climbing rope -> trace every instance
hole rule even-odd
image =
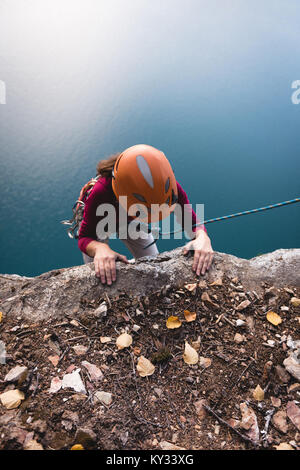
[[[230,219],[232,218],[259,212],[272,209],[274,208],[281,207],[286,205],[295,203],[300,202],[300,198],[295,198],[290,200],[254,209],[244,211],[228,215],[214,218],[203,221],[205,222],[195,224],[192,226],[193,228],[202,225],[204,225],[218,221]],[[185,230],[182,228],[169,232],[162,232],[159,227],[158,230],[154,228],[154,233],[156,230],[156,236],[172,235],[176,233],[182,232]],[[147,248],[156,242],[156,239],[144,248]]]

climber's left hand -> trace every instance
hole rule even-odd
[[[185,256],[190,250],[194,250],[194,257],[192,269],[194,270],[199,277],[200,274],[204,275],[206,271],[210,268],[213,258],[213,252],[210,239],[205,230],[201,229],[197,230],[195,239],[191,240],[184,248],[183,253]]]

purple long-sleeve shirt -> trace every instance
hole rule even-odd
[[[80,227],[78,243],[79,248],[83,253],[87,254],[86,249],[90,242],[97,240],[96,228],[98,223],[102,217],[96,215],[97,208],[101,204],[111,204],[116,208],[117,228],[118,226],[118,214],[119,204],[112,188],[112,177],[101,177],[94,186],[86,202],[84,212],[83,219]],[[197,218],[195,213],[191,207],[186,193],[185,192],[177,181],[178,199],[177,203],[182,207],[182,215],[184,210],[191,213],[192,223],[193,225],[200,222]],[[206,230],[205,226],[201,224],[201,227],[193,227],[193,233],[200,228]],[[184,229],[184,217],[181,218],[183,219],[179,221]]]

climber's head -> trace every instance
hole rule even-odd
[[[140,144],[131,147],[122,152],[117,159],[113,169],[112,187],[115,194],[122,206],[122,200],[121,196],[127,196],[127,209],[129,209],[129,215],[134,216],[139,213],[138,218],[145,222],[154,222],[162,219],[166,217],[175,209],[175,205],[177,201],[177,189],[176,180],[171,166],[163,152],[151,146]]]

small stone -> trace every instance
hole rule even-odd
[[[295,401],[289,401],[287,404],[287,416],[298,430],[299,432],[300,430],[300,408],[297,406]]]
[[[276,374],[278,378],[283,384],[287,384],[290,380],[290,376],[284,368],[278,365],[275,368]]]
[[[294,297],[293,296],[290,300],[291,305],[294,307],[299,307],[300,305],[300,298]]]
[[[245,325],[247,323],[243,320],[239,319],[236,320],[236,325],[237,327],[241,327]]]
[[[92,381],[96,382],[101,381],[104,377],[103,373],[102,372],[96,365],[92,364],[87,361],[82,361],[82,363],[81,364],[87,369],[89,374]]]
[[[207,403],[205,399],[202,399],[195,402],[194,403],[194,407],[195,405],[197,415],[200,420],[202,420],[206,417],[207,413],[206,409],[205,409],[204,405],[208,404]]]
[[[34,451],[37,450],[43,450],[43,446],[35,440],[33,439],[30,440],[25,443],[27,444],[24,444],[23,449],[26,450]]]
[[[53,364],[54,367],[58,367],[57,366],[59,362],[59,356],[57,355],[53,355],[55,356],[48,356],[49,361]]]
[[[283,363],[283,364],[285,368],[296,380],[300,381],[300,364],[294,357],[290,356],[284,360]]]
[[[272,396],[271,399],[272,404],[275,408],[279,408],[281,405],[281,400],[278,398]]]
[[[95,397],[97,401],[101,402],[108,406],[112,403],[112,394],[108,392],[102,391],[97,391],[96,393],[95,391],[94,397]]]
[[[139,325],[135,324],[134,324],[132,328],[132,329],[134,332],[138,332],[141,328]]]
[[[166,441],[161,441],[159,444],[160,448],[163,450],[169,451],[172,450],[186,450],[185,448],[177,446],[173,444]]]
[[[62,382],[60,378],[58,377],[54,377],[51,381],[50,390],[49,388],[49,393],[54,393],[58,392],[61,388],[62,386]]]
[[[98,308],[93,312],[95,316],[100,317],[105,317],[107,314],[107,306],[106,302],[102,302]]]
[[[240,408],[242,415],[241,427],[247,431],[246,433],[248,437],[254,441],[254,442],[258,442],[260,437],[260,433],[259,429],[256,415],[252,409],[252,408],[248,407],[246,403],[240,403]]]
[[[79,373],[81,369],[76,369],[70,374],[68,374],[64,375],[62,382],[62,387],[63,389],[68,388],[70,388],[74,390],[79,393],[86,393],[86,390]]]
[[[245,337],[242,335],[238,333],[236,333],[234,337],[234,341],[238,344],[239,344],[245,341]]]
[[[236,307],[236,310],[239,311],[246,309],[251,303],[248,299],[243,301]]]
[[[284,311],[289,311],[289,307],[285,306],[281,306],[280,309],[280,310],[286,312]]]
[[[288,429],[287,419],[287,415],[285,411],[279,411],[275,413],[272,418],[273,423],[276,428],[283,433],[287,433]]]
[[[82,355],[86,354],[86,353],[88,349],[88,347],[81,345],[76,345],[71,348],[74,350],[74,351],[76,355]]]
[[[21,383],[25,380],[28,373],[28,368],[25,366],[16,366],[7,373],[4,379],[5,382],[14,382],[19,381],[17,382]]]

